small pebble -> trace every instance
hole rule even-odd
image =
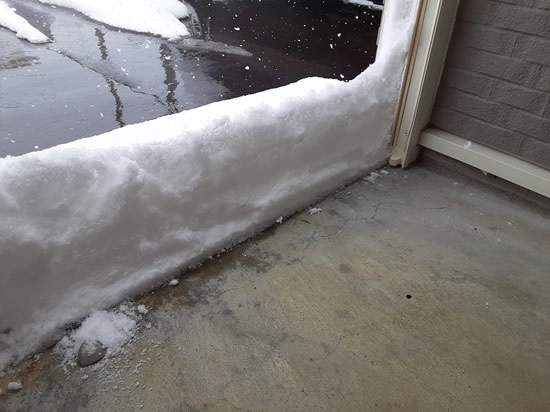
[[[10,391],[18,391],[22,389],[23,387],[22,383],[20,382],[13,381],[8,383],[7,388]]]
[[[176,279],[174,279],[170,281],[169,286],[177,286],[179,283],[180,282]]]
[[[87,341],[83,342],[79,349],[78,354],[78,364],[82,367],[86,367],[96,363],[103,359],[106,354],[107,349],[101,342],[97,341]]]

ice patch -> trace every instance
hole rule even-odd
[[[189,50],[202,50],[234,55],[246,56],[251,57],[253,54],[246,50],[241,47],[233,46],[228,45],[224,43],[218,42],[201,40],[201,39],[186,38],[178,41],[178,45],[180,45]]]
[[[17,14],[15,8],[11,8],[2,0],[0,0],[0,26],[4,27],[16,33],[16,37],[27,40],[32,43],[45,43],[50,40],[41,32],[35,28],[25,19]]]

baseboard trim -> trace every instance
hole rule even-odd
[[[419,145],[457,160],[528,189],[550,199],[550,170],[538,166],[499,151],[468,140],[440,129],[430,128],[421,133]]]

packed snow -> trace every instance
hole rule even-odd
[[[378,4],[374,3],[373,1],[367,0],[343,0],[345,4],[346,3],[349,3],[368,7],[377,10],[383,10],[385,6]]]
[[[15,8],[11,8],[7,3],[2,0],[0,0],[0,26],[4,27],[14,32],[18,38],[24,39],[32,43],[45,43],[49,41],[48,37],[34,27],[24,18],[18,15]]]
[[[121,305],[116,311],[107,311],[99,310],[92,313],[82,322],[81,326],[68,335],[62,338],[56,345],[55,350],[62,355],[64,365],[69,366],[75,366],[78,352],[82,345],[92,342],[100,342],[107,350],[106,358],[108,358],[120,352],[124,345],[135,335],[136,327],[136,317],[128,305]]]
[[[188,7],[179,0],[119,0],[115,1],[109,0],[40,0],[42,3],[70,8],[75,10],[97,21],[122,29],[145,33],[149,33],[173,40],[190,35],[187,28],[180,20],[189,17]]]
[[[108,334],[99,327],[92,335],[111,336],[114,347],[128,337],[135,325],[128,314],[111,315],[101,310],[171,279],[177,271],[200,262],[223,248],[245,239],[306,206],[344,183],[360,176],[387,161],[391,131],[419,0],[398,0],[387,3],[377,60],[363,73],[349,82],[317,78],[309,78],[284,87],[217,103],[26,155],[0,159],[0,368],[20,359],[60,337],[62,326],[89,316],[80,329],[61,343],[71,354],[100,319],[114,326]]]

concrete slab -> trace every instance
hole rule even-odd
[[[94,367],[63,372],[51,350],[37,360],[26,361],[13,374],[0,379],[2,389],[9,380],[23,380],[23,391],[0,395],[0,410],[78,411],[83,410],[151,411],[224,410],[485,410],[550,410],[550,210],[461,176],[444,174],[425,165],[408,170],[389,170],[389,175],[356,182],[317,205],[323,212],[311,216],[307,210],[183,277],[177,287],[158,290],[138,300],[152,308],[134,341],[121,356]]]

